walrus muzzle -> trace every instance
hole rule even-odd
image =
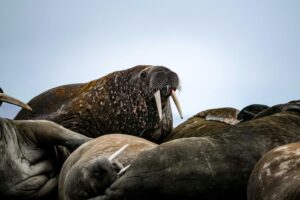
[[[173,100],[181,118],[183,118],[182,110],[177,96],[175,92],[178,88],[180,91],[180,82],[178,77],[177,74],[162,66],[152,66],[154,67],[149,67],[144,69],[140,74],[141,77],[147,77],[146,72],[147,70],[150,75],[149,78],[149,87],[152,94],[154,94],[156,104],[159,117],[161,121],[163,117],[163,107],[166,102],[167,102],[169,97],[171,96]]]

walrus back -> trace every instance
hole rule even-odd
[[[61,106],[75,97],[79,93],[81,89],[84,84],[78,83],[80,84],[72,84],[56,87],[46,91],[30,100],[28,104],[32,108],[31,112],[24,109],[23,109],[17,114],[15,118],[16,120],[25,119],[48,119],[51,113],[58,111]]]

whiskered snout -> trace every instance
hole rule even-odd
[[[179,79],[176,73],[175,73],[168,69],[164,67],[158,67],[154,69],[153,68],[152,74],[149,85],[155,98],[156,104],[157,107],[160,120],[162,120],[162,99],[165,101],[171,96],[175,104],[181,118],[183,118],[182,110],[177,96],[175,92],[179,87],[180,89],[179,83]]]

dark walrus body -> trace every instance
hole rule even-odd
[[[43,120],[12,120],[0,118],[0,151],[1,155],[0,164],[0,175],[1,179],[0,186],[0,199],[45,199],[45,197],[56,191],[58,183],[58,177],[61,165],[67,154],[63,151],[59,151],[56,145],[67,147],[71,151],[72,151],[85,142],[89,140],[89,138],[66,129],[52,122]]]
[[[171,133],[165,138],[164,142],[170,141],[176,139],[182,138],[193,137],[207,136],[212,134],[216,132],[221,133],[226,129],[238,123],[237,116],[239,111],[234,108],[227,107],[223,108],[219,108],[206,110],[199,113],[184,122],[173,129]]]
[[[85,84],[76,84],[61,86],[47,91],[32,99],[28,104],[33,110],[33,112],[29,112],[23,109],[16,117],[16,119],[45,119],[53,121],[64,126],[72,130],[91,137],[96,137],[105,134],[118,132],[140,136],[156,141],[161,141],[165,136],[169,134],[172,128],[172,114],[170,104],[169,97],[179,86],[179,80],[177,74],[167,68],[160,66],[147,66],[141,65],[126,70],[114,72],[103,77]],[[153,94],[160,90],[162,112],[160,121],[156,100]]]
[[[98,198],[112,200],[119,199],[136,200],[141,199],[145,200],[156,199],[200,199],[205,200],[228,199],[246,199],[246,189],[249,176],[256,162],[269,150],[277,146],[297,141],[300,139],[300,116],[298,112],[283,112],[239,124],[230,128],[223,133],[215,133],[205,137],[195,137],[179,139],[164,143],[157,147],[141,154],[133,162],[128,170],[122,177],[112,184],[110,188],[106,190],[106,195]]]
[[[43,120],[12,120],[0,118],[0,152],[1,156],[0,163],[0,199],[11,200],[35,199],[50,200],[56,199],[59,172],[63,161],[65,160],[69,153],[85,142],[91,139],[84,136],[64,128],[52,122]],[[0,87],[0,105],[4,102],[20,106],[26,109],[31,110],[29,106],[21,101],[3,93]]]

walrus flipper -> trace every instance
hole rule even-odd
[[[23,129],[23,130],[31,133],[30,137],[34,138],[35,137],[38,142],[42,144],[47,144],[60,145],[65,147],[69,150],[72,151],[74,150],[82,144],[92,139],[85,136],[67,129],[53,122],[44,120],[15,120],[15,124],[16,124]]]
[[[51,113],[58,111],[61,106],[66,102],[73,98],[80,92],[81,86],[84,84],[69,84],[71,85],[66,85],[58,87],[48,90],[29,101],[28,105],[32,108],[32,112],[26,111],[28,110],[23,109],[19,112],[15,118],[16,119],[48,119],[47,117],[51,116]]]
[[[300,114],[300,105],[297,103],[287,103],[285,104],[280,104],[276,105],[264,110],[256,115],[255,116],[253,119],[256,119],[264,117],[278,113],[288,111],[299,112]]]
[[[240,120],[244,121],[248,121],[254,118],[255,116],[256,115],[269,108],[269,106],[261,104],[253,104],[249,105],[243,108],[238,114],[237,119]]]

